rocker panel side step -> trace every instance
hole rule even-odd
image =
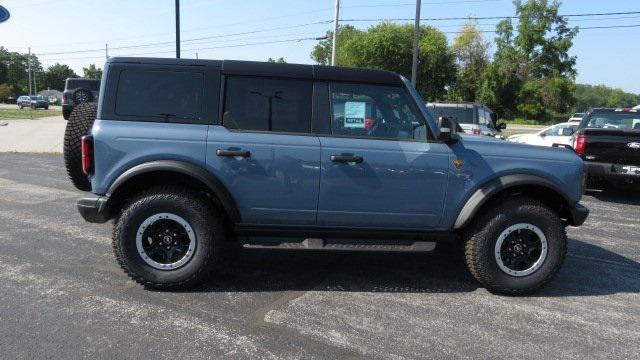
[[[253,237],[242,239],[243,248],[256,249],[306,250],[350,251],[370,251],[393,252],[429,252],[434,250],[436,246],[436,242],[430,241],[408,240],[374,240],[352,239],[336,239],[306,238],[302,239],[263,237]]]

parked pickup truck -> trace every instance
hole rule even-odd
[[[628,109],[598,108],[589,111],[582,120],[573,138],[573,148],[586,162],[589,186],[601,187],[612,184],[620,186],[638,186],[640,182],[640,110]]]
[[[65,135],[65,162],[73,183],[80,189],[94,193],[77,201],[78,212],[89,222],[114,221],[113,244],[116,258],[130,278],[150,288],[173,289],[193,286],[205,280],[211,270],[221,265],[222,243],[235,242],[252,249],[379,251],[432,251],[439,242],[460,242],[470,272],[492,292],[512,294],[530,293],[545,284],[558,272],[567,252],[566,226],[581,226],[590,211],[580,204],[584,163],[571,149],[518,145],[488,137],[457,134],[455,121],[446,118],[434,119],[411,83],[396,73],[378,70],[259,62],[137,58],[109,58],[105,67],[99,103],[81,103],[71,114]]]

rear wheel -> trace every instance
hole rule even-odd
[[[69,177],[76,188],[83,191],[91,191],[91,185],[87,176],[82,172],[81,153],[81,138],[89,133],[95,120],[97,112],[97,104],[93,103],[87,103],[76,106],[72,112],[66,125],[63,148],[65,165]]]
[[[496,293],[515,295],[530,293],[540,288],[555,276],[563,262],[567,252],[567,240],[565,228],[557,214],[545,204],[529,198],[519,197],[505,200],[501,203],[495,203],[491,211],[478,217],[467,231],[465,254],[467,265],[473,276],[489,290]]]
[[[114,223],[113,246],[117,260],[126,273],[135,281],[146,286],[159,289],[176,289],[193,287],[205,280],[219,257],[220,245],[224,238],[224,228],[222,224],[222,218],[203,196],[180,187],[158,187],[142,193],[127,205]]]

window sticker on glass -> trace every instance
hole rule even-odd
[[[344,109],[345,114],[344,119],[344,128],[365,128],[365,116],[366,102],[345,102]]]

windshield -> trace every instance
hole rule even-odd
[[[31,96],[30,98],[33,100],[42,100],[45,99],[41,96]]]
[[[469,108],[448,106],[437,106],[437,105],[431,108],[437,117],[450,117],[457,122],[461,124],[474,124],[474,113],[473,108]]]
[[[586,128],[620,129],[621,130],[640,130],[640,113],[634,112],[630,112],[626,113],[596,113],[592,114]]]

